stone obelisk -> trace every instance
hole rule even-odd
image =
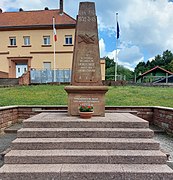
[[[98,35],[97,20],[95,9],[95,2],[80,2],[79,12],[77,18],[77,24],[76,26],[75,41],[73,58],[72,71],[72,75],[71,86],[66,86],[65,89],[68,94],[68,115],[77,115],[79,114],[78,110],[80,105],[92,105],[94,108],[94,115],[101,116],[105,116],[105,93],[107,92],[108,88],[102,85],[101,72],[100,60]]]

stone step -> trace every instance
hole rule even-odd
[[[12,142],[12,149],[16,149],[23,150],[28,149],[26,150],[30,150],[55,149],[109,149],[130,150],[158,150],[159,148],[159,143],[158,143],[152,139],[136,138],[18,138]]]
[[[137,179],[144,180],[172,180],[173,176],[172,169],[165,165],[135,164],[130,165],[126,164],[5,164],[0,170],[0,175],[1,179],[6,180],[22,180],[20,179],[29,180],[33,179],[42,180],[50,180],[48,179],[65,180],[69,179],[72,180],[85,180],[83,179],[92,180],[119,180],[123,180],[127,179],[132,180],[139,180]]]
[[[20,138],[121,138],[119,137],[126,138],[124,137],[131,138],[153,138],[154,134],[155,133],[151,130],[147,128],[146,129],[134,128],[23,128],[18,131],[18,135],[16,135]]]
[[[22,128],[22,123],[17,123],[9,127],[4,130],[5,133],[17,133],[18,130]]]
[[[107,112],[106,117],[93,117],[90,119],[82,119],[78,117],[70,117],[63,113],[42,113],[40,114],[35,116],[24,121],[23,127],[26,128],[104,128],[148,128],[150,124],[146,121],[138,117],[128,113],[108,113]]]
[[[166,155],[160,151],[156,150],[148,151],[150,150],[123,150],[125,151],[117,150],[11,150],[5,157],[5,163],[10,164],[63,164],[61,163],[68,164],[121,164],[140,164],[138,163],[147,164],[165,164],[167,159]]]

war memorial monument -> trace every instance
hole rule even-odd
[[[93,106],[94,110],[94,115],[101,116],[105,116],[105,94],[108,90],[108,88],[102,85],[101,75],[100,56],[99,51],[98,36],[97,19],[95,9],[95,3],[81,3],[80,5],[79,12],[77,18],[77,24],[75,36],[75,42],[73,59],[72,70],[72,77],[71,86],[67,86],[65,89],[68,94],[68,115],[79,115],[78,109],[80,105],[89,105]]]

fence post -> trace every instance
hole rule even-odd
[[[166,73],[166,85],[168,82],[168,73]]]

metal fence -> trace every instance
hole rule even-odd
[[[67,83],[71,82],[71,70],[69,69],[57,69],[59,70],[55,70],[55,73],[54,72],[54,70],[31,70],[30,74],[31,82],[32,84],[36,83],[36,84],[56,82]],[[54,77],[54,74],[55,74],[55,79]]]
[[[116,80],[120,80],[120,81],[124,80],[125,82],[126,78],[126,75],[116,75]],[[105,75],[106,80],[115,80],[115,75]]]

